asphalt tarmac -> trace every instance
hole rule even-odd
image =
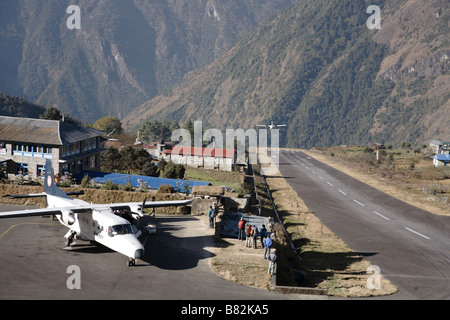
[[[417,208],[398,200],[298,151],[280,151],[280,171],[293,188],[305,202],[309,209],[328,227],[354,250],[362,255],[373,264],[380,268],[380,272],[399,288],[399,293],[381,299],[450,299],[450,216],[438,216]]]
[[[76,240],[76,244],[70,250],[64,249],[64,236],[68,229],[49,217],[40,217],[0,219],[0,300],[10,299],[105,300],[115,299],[126,300],[225,300],[229,301],[311,299],[315,297],[295,295],[286,295],[249,287],[226,281],[213,272],[210,266],[211,249],[214,245],[211,230],[201,219],[191,216],[156,216],[157,235],[141,235],[140,240],[144,243],[146,251],[144,258],[138,261],[135,267],[127,267],[128,258],[100,245]],[[19,210],[17,206],[0,205],[0,211]],[[79,279],[80,289],[73,288]],[[78,272],[74,271],[72,266],[77,266]]]

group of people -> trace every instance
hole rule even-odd
[[[276,251],[274,248],[272,251],[272,246],[273,242],[271,236],[272,233],[268,232],[264,223],[259,231],[256,225],[246,224],[246,220],[242,217],[238,223],[238,239],[243,241],[245,236],[246,243],[246,247],[257,249],[258,245],[257,244],[258,235],[260,237],[260,241],[261,245],[264,249],[264,259],[269,259],[269,268],[268,273],[273,275],[276,261]]]

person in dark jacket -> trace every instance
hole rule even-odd
[[[261,247],[264,248],[264,240],[267,235],[267,229],[266,229],[264,224],[263,224],[259,232],[260,233],[260,237]]]
[[[214,211],[211,205],[210,208],[208,212],[209,222],[211,228],[215,227],[214,226]]]

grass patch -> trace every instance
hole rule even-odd
[[[215,170],[207,170],[200,168],[193,168],[186,165],[185,179],[189,180],[210,182],[214,186],[226,186],[238,192],[241,189],[243,181],[243,173],[234,171],[230,172],[219,171]]]

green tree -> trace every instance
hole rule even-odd
[[[184,166],[183,165],[175,164],[174,162],[170,161],[164,166],[164,168],[161,172],[161,177],[168,178],[176,179],[180,179],[184,178],[185,170]]]
[[[154,163],[150,161],[147,161],[142,168],[141,173],[141,175],[156,177],[159,177],[160,173],[160,171],[157,165]]]
[[[178,122],[174,121],[170,123],[166,121],[161,122],[157,120],[148,120],[143,122],[140,126],[138,130],[140,134],[140,138],[145,142],[157,142],[161,140],[170,140],[173,131],[179,128]]]
[[[184,129],[188,130],[191,136],[191,140],[194,136],[194,125],[193,123],[190,119],[188,120],[184,123],[183,128]]]
[[[54,107],[50,107],[41,115],[40,116],[41,119],[50,120],[58,120],[58,121],[62,119],[62,115],[60,111],[56,108]]]
[[[93,126],[94,128],[105,132],[108,134],[110,134],[115,137],[116,136],[122,133],[125,130],[123,130],[121,121],[117,118],[112,116],[105,116],[96,121]]]
[[[121,170],[121,164],[120,157],[118,149],[114,148],[115,147],[111,147],[101,154],[101,162],[102,170],[108,172],[115,172]]]

